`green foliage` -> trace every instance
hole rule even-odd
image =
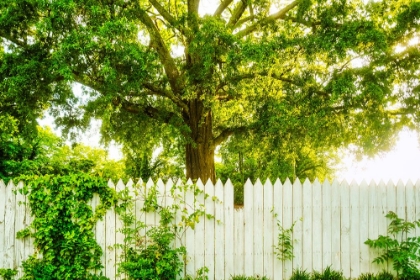
[[[297,222],[298,221],[294,221],[290,228],[286,229],[282,226],[280,221],[277,219],[277,226],[279,230],[279,232],[277,238],[277,243],[274,247],[274,253],[279,260],[281,261],[292,260],[294,257],[293,248],[294,250],[293,229],[294,227]],[[277,215],[278,214],[274,213],[274,217],[277,218]]]
[[[320,272],[314,271],[311,276],[311,280],[346,280],[344,277],[342,272],[338,271],[332,270],[330,266],[329,266],[322,272]]]
[[[385,263],[388,261],[392,261],[393,267],[400,279],[413,279],[420,278],[420,271],[418,268],[420,261],[420,237],[409,237],[408,235],[411,231],[420,226],[420,220],[410,222],[400,218],[394,212],[390,211],[385,217],[391,220],[391,221],[388,227],[388,235],[386,236],[381,235],[376,239],[373,240],[369,239],[364,243],[372,248],[379,249],[382,255],[374,259],[373,262],[379,264]]]
[[[369,273],[363,274],[358,277],[357,280],[395,280],[393,279],[397,280],[398,279],[388,272],[384,271],[374,274],[372,273]]]
[[[13,278],[17,273],[17,271],[12,269],[6,269],[0,268],[0,276],[2,276],[4,280],[12,280]]]
[[[214,217],[205,212],[204,205],[196,203],[193,205],[187,205],[182,194],[186,191],[192,192],[196,196],[208,197],[205,193],[194,185],[189,184],[174,186],[168,192],[166,196],[170,196],[176,201],[174,204],[166,206],[162,203],[165,199],[165,194],[159,193],[157,186],[147,187],[144,185],[136,185],[135,191],[144,201],[143,208],[136,211],[141,211],[142,215],[153,212],[160,216],[159,225],[155,226],[146,225],[142,222],[136,221],[134,211],[134,205],[127,188],[119,194],[122,203],[118,206],[118,211],[124,223],[124,228],[122,231],[125,237],[124,244],[116,244],[124,251],[118,272],[126,274],[129,279],[139,279],[170,280],[174,279],[182,273],[186,261],[187,253],[183,245],[174,248],[175,241],[180,240],[188,228],[193,229],[203,216],[210,219]],[[209,269],[203,268],[198,270],[195,277],[184,275],[185,279],[207,279],[206,273]],[[181,219],[175,222],[176,215]]]
[[[290,280],[310,280],[312,275],[305,270],[298,269],[294,269],[291,277]]]
[[[312,273],[305,272],[307,271],[305,270],[295,269],[292,274],[290,280],[346,280],[342,273],[338,271],[332,270],[330,266],[329,266],[322,272],[313,271]]]
[[[29,236],[34,238],[34,244],[40,256],[36,253],[23,263],[24,273],[22,280],[39,279],[106,279],[105,277],[95,274],[94,271],[102,267],[101,260],[102,250],[95,241],[92,229],[96,222],[104,216],[107,209],[116,204],[116,195],[103,179],[83,174],[75,174],[66,176],[21,177],[26,183],[25,187],[20,191],[27,195],[31,214],[34,218],[30,226],[18,235],[22,238]],[[92,199],[94,194],[98,194],[100,198],[100,203],[94,211],[87,203]]]
[[[67,175],[77,173],[85,173],[102,177],[108,179],[112,179],[116,180],[125,178],[123,163],[107,159],[107,152],[99,148],[94,148],[80,144],[66,145],[63,140],[53,133],[50,128],[44,128],[38,127],[36,136],[31,140],[22,138],[17,135],[10,135],[4,136],[4,142],[0,142],[0,179],[7,181],[18,176],[25,175],[44,175],[48,174],[61,175]]]

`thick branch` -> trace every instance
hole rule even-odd
[[[134,103],[128,101],[119,97],[115,97],[112,101],[113,105],[116,106],[121,106],[121,108],[127,112],[134,114],[138,114],[142,113],[153,119],[169,124],[170,123],[172,118],[176,116],[175,113],[163,110],[164,109],[158,109],[150,105],[146,106],[140,106]]]
[[[188,0],[188,12],[190,16],[195,15],[193,16],[198,15],[199,2],[201,1],[197,0]]]
[[[186,103],[184,103],[181,99],[171,92],[157,87],[155,85],[147,83],[143,83],[143,86],[155,94],[161,96],[169,98],[172,101],[188,115],[189,115],[189,109]]]
[[[218,146],[219,145],[223,142],[225,141],[231,136],[238,133],[242,133],[246,132],[249,128],[250,127],[242,126],[241,127],[237,127],[229,128],[224,129],[218,136],[213,139],[213,143],[214,147]]]
[[[214,16],[218,17],[221,16],[221,15],[226,8],[234,1],[232,0],[226,0],[222,2],[217,8],[214,14]]]
[[[181,32],[181,33],[185,35],[185,31],[182,27],[182,25],[177,24],[177,22],[175,18],[157,1],[155,0],[150,0],[150,2],[164,19],[171,25]]]
[[[148,29],[151,41],[151,45],[157,52],[161,62],[163,65],[171,87],[174,92],[178,92],[179,86],[179,79],[180,75],[175,63],[173,59],[160,34],[158,29],[148,14],[138,6],[139,11],[138,15],[141,21],[146,27]]]
[[[240,31],[236,33],[237,38],[241,38],[254,32],[258,27],[262,27],[270,23],[279,19],[284,19],[286,16],[287,12],[288,12],[299,4],[301,0],[296,0],[291,3],[278,12],[267,17],[255,23]]]
[[[238,21],[242,16],[247,7],[246,3],[243,2],[245,1],[240,1],[237,6],[236,6],[230,19],[227,26],[231,28],[236,25],[236,24]]]

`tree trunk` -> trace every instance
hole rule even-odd
[[[212,125],[212,115],[211,111],[204,112],[203,102],[200,100],[191,100],[189,103],[190,115],[187,122],[191,130],[191,140],[186,145],[186,177],[192,179],[196,179],[200,178],[204,183],[209,179],[213,182],[215,182],[214,148]]]

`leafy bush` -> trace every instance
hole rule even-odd
[[[126,257],[126,261],[122,262],[120,266],[121,270],[126,273],[129,279],[139,279],[150,280],[152,279],[167,280],[175,279],[181,272],[183,267],[183,263],[179,257],[185,255],[185,247],[183,247],[172,249],[171,244],[175,238],[174,233],[167,227],[163,226],[161,227],[154,227],[147,231],[146,236],[150,240],[139,249],[129,248]]]
[[[388,272],[384,271],[381,272],[376,274],[370,273],[363,274],[358,277],[357,280],[391,280],[398,279]]]
[[[189,212],[182,194],[186,191],[192,192],[195,196],[200,195],[207,197],[204,192],[192,185],[173,186],[170,191],[171,195],[178,203],[167,206],[160,205],[158,197],[162,197],[155,186],[145,189],[145,185],[139,185],[137,190],[144,201],[143,207],[140,211],[144,214],[148,212],[153,212],[159,215],[160,217],[158,226],[149,226],[143,223],[135,223],[134,218],[133,202],[127,188],[119,194],[122,202],[117,209],[124,223],[123,233],[125,236],[125,243],[116,245],[123,249],[123,260],[120,264],[119,272],[127,275],[127,279],[154,280],[171,280],[180,275],[184,268],[187,253],[185,247],[181,246],[177,248],[173,247],[174,241],[184,235],[185,231],[189,228],[194,229],[195,225],[201,217],[213,218],[213,216],[206,214],[204,210],[204,205],[199,205],[198,202],[194,205],[190,205],[191,208]],[[207,279],[206,273],[209,270],[205,267],[198,270],[196,277],[184,275],[185,279],[198,279],[202,280]],[[174,222],[176,216],[180,217],[180,221]]]
[[[389,261],[389,260],[393,262],[393,267],[397,273],[398,278],[403,279],[420,279],[420,272],[418,268],[418,265],[420,261],[420,237],[408,237],[409,232],[420,226],[420,220],[409,222],[398,217],[394,212],[391,211],[385,216],[392,221],[388,227],[388,234],[390,235],[384,236],[380,235],[378,238],[373,240],[369,239],[365,242],[369,247],[378,249],[383,253],[372,261],[379,264]]]
[[[290,280],[310,280],[311,276],[306,270],[296,269],[293,272],[291,277]]]
[[[343,276],[342,272],[338,271],[332,270],[330,266],[329,266],[321,273],[322,272],[317,272],[315,271],[312,273],[311,280],[345,280],[344,276]]]

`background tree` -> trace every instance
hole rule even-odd
[[[38,131],[35,137],[31,140],[22,138],[18,135],[8,134],[7,136],[4,132],[0,135],[2,138],[0,144],[0,179],[6,181],[22,175],[43,175],[47,174],[66,175],[77,173],[85,173],[113,180],[125,179],[125,167],[122,161],[109,160],[106,150],[78,144],[68,145],[48,128],[44,128],[38,127]],[[5,128],[13,127],[10,122]]]
[[[186,177],[206,179],[215,179],[214,149],[231,137],[249,131],[271,135],[278,134],[282,142],[292,133],[294,141],[305,138],[315,150],[354,144],[364,153],[373,153],[390,146],[397,131],[404,125],[416,126],[419,118],[419,46],[420,2],[408,0],[366,2],[357,0],[345,1],[338,0],[250,1],[223,0],[211,11],[200,11],[200,0],[177,1],[63,0],[2,0],[0,4],[0,35],[7,47],[0,56],[0,90],[6,96],[18,96],[26,106],[50,102],[58,123],[68,127],[86,125],[90,117],[102,118],[104,139],[117,137],[128,143],[130,134],[155,143],[169,134],[183,142],[185,154]],[[70,86],[75,82],[85,85],[84,107],[78,106],[82,97],[74,95]]]

